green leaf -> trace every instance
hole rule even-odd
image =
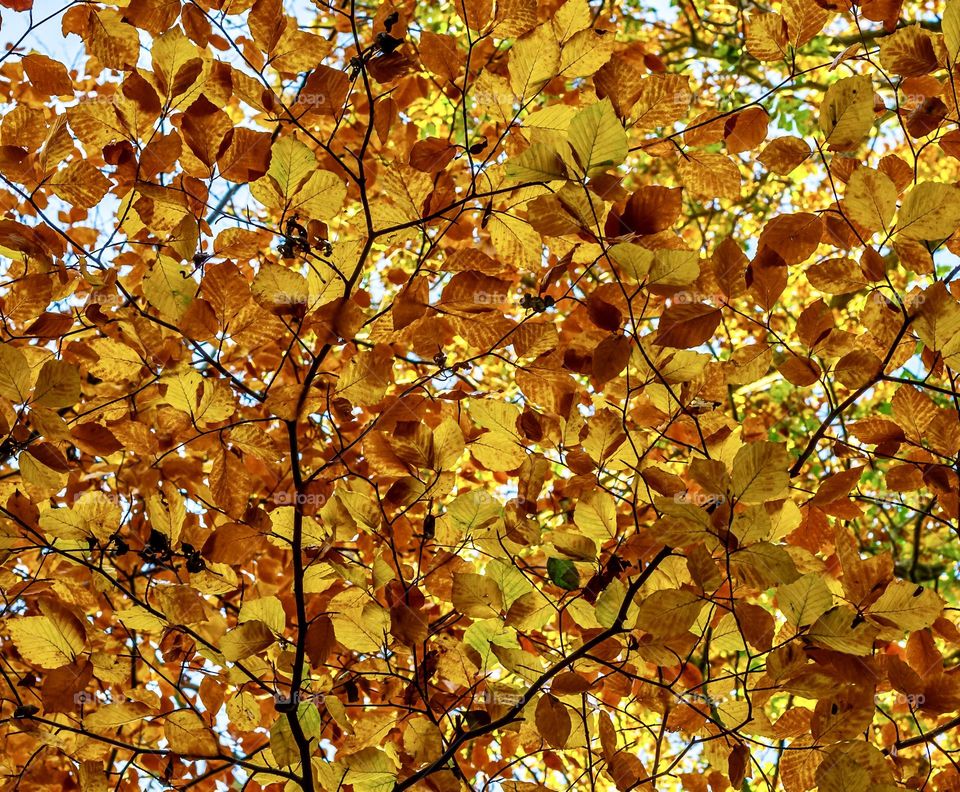
[[[628,152],[627,136],[608,98],[594,104],[577,114],[571,122],[569,129],[569,140],[578,161],[586,176],[592,176],[611,167],[619,165],[625,160]]]
[[[281,767],[287,767],[299,763],[300,759],[299,747],[293,734],[289,718],[282,713],[270,728],[270,748],[276,760]],[[309,738],[319,733],[320,719],[319,712],[315,704],[311,702],[305,702],[298,705],[297,719],[304,734]]]
[[[580,587],[580,576],[573,561],[566,559],[562,559],[553,557],[548,559],[547,566],[547,570],[551,581],[557,586],[566,590],[574,590]]]
[[[527,181],[553,181],[567,178],[567,169],[560,154],[553,146],[546,143],[534,143],[524,152],[507,163],[507,176],[512,179]]]

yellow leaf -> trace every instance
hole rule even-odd
[[[114,382],[134,379],[139,373],[144,364],[140,357],[131,347],[109,338],[100,338],[89,342],[88,346],[98,356],[99,360],[88,365],[89,372],[100,379]]]
[[[945,238],[954,233],[960,223],[960,189],[950,184],[935,182],[923,182],[914,186],[905,196],[898,215],[896,230],[898,234],[911,239],[928,240],[937,240]]]
[[[24,354],[17,348],[8,343],[2,343],[0,347],[0,395],[15,403],[26,402],[30,389],[31,378],[30,367]]]
[[[350,650],[362,653],[372,653],[380,651],[390,632],[390,613],[372,599],[364,590],[358,587],[351,587],[332,598],[327,607],[337,640]]]
[[[590,26],[593,20],[591,10],[587,0],[567,0],[560,7],[553,16],[552,23],[557,40],[562,43],[566,41],[574,34]]]
[[[152,528],[167,536],[172,546],[177,545],[186,514],[184,499],[174,486],[167,482],[162,489],[163,498],[155,492],[146,497],[147,514]]]
[[[317,166],[316,156],[310,148],[292,136],[286,136],[278,139],[274,144],[271,151],[271,160],[267,175],[273,179],[282,197],[289,201],[297,190],[315,170]]]
[[[213,733],[206,725],[197,713],[189,709],[184,709],[173,712],[166,716],[164,724],[164,735],[172,752],[186,756],[209,757],[220,755],[220,747]]]
[[[252,731],[260,724],[261,712],[259,704],[255,696],[251,692],[244,691],[235,695],[226,702],[226,710],[230,723],[242,732]]]
[[[171,406],[190,415],[193,422],[200,428],[226,419],[233,413],[235,406],[231,391],[217,379],[205,378],[193,368],[162,377],[161,382],[167,384],[165,402]]]
[[[732,496],[738,501],[749,504],[756,504],[785,497],[789,483],[789,456],[782,445],[770,442],[759,442],[745,445],[737,452],[733,463],[731,481]]]
[[[502,592],[496,581],[489,577],[472,573],[458,573],[453,577],[452,603],[455,609],[471,617],[483,619],[495,616],[500,612],[503,606]]]
[[[501,503],[496,499],[483,490],[473,490],[458,495],[446,505],[443,520],[449,522],[456,530],[458,539],[469,535],[471,531],[481,528],[497,520],[502,516],[503,510]]]
[[[870,231],[887,230],[896,209],[897,190],[892,180],[885,173],[867,168],[857,168],[849,180],[843,202],[844,210],[850,218]]]
[[[674,637],[682,635],[690,629],[699,615],[705,602],[695,594],[686,590],[669,589],[654,591],[641,602],[638,611],[635,627],[660,638]]]
[[[301,274],[281,265],[268,263],[262,266],[255,277],[252,286],[252,291],[259,301],[268,305],[286,305],[307,304],[308,294],[307,282]]]
[[[33,393],[32,403],[38,405],[52,409],[56,409],[73,406],[80,399],[81,387],[79,373],[76,367],[64,361],[58,360],[48,360],[41,368]],[[2,370],[2,360],[0,360],[0,370]]]
[[[943,609],[943,603],[939,595],[931,589],[903,580],[897,580],[890,583],[879,598],[867,610],[867,615],[883,624],[891,624],[905,631],[916,631],[931,626],[940,615]]]
[[[832,150],[846,150],[854,147],[861,142],[873,125],[874,119],[874,98],[871,78],[865,74],[841,79],[831,84],[825,93],[820,109],[820,128]]]
[[[746,50],[756,59],[764,62],[781,60],[785,58],[788,50],[787,37],[787,26],[785,20],[780,14],[772,13],[763,13],[750,19],[746,39]]]
[[[790,42],[795,49],[799,49],[821,31],[829,18],[829,14],[813,0],[783,0],[783,14],[787,27]]]
[[[248,600],[243,603],[238,618],[240,622],[246,622],[252,620],[258,620],[262,622],[275,634],[282,635],[285,629],[286,617],[282,604],[276,596],[267,596],[252,600]]]
[[[375,747],[367,747],[345,758],[344,762],[348,769],[341,783],[350,785],[355,792],[388,792],[394,788],[398,775],[398,765],[385,751]]]
[[[347,193],[346,185],[340,177],[330,171],[322,170],[315,170],[303,185],[291,196],[288,207],[289,212],[297,213],[302,217],[327,221],[335,216],[341,209]]]
[[[485,432],[470,443],[469,447],[472,455],[487,469],[493,471],[503,471],[512,470],[519,466],[526,458],[526,454],[514,436],[497,430]]]
[[[300,751],[293,734],[289,718],[284,714],[277,718],[270,730],[270,748],[275,760],[282,766],[290,766],[300,763]],[[301,729],[308,740],[316,739],[320,725],[319,711],[313,702],[303,702],[297,706],[297,718]]]
[[[226,660],[233,662],[241,661],[257,653],[270,646],[275,641],[274,634],[261,620],[251,620],[226,633],[220,640],[220,650]]]
[[[393,353],[387,346],[381,345],[372,350],[359,353],[352,358],[338,380],[336,395],[346,399],[356,406],[367,406],[375,404],[383,398],[387,388],[392,381]]]
[[[880,44],[880,64],[886,72],[907,77],[918,77],[926,75],[937,67],[938,60],[932,34],[918,25],[912,25],[897,30],[890,35],[882,38]]]
[[[157,634],[163,631],[167,625],[166,621],[140,606],[131,606],[127,608],[115,611],[116,618],[125,626],[130,629],[153,634]]]
[[[586,497],[579,499],[576,505],[574,513],[574,521],[584,534],[594,540],[598,546],[617,535],[616,503],[612,495],[604,490],[595,490]]]
[[[230,443],[241,450],[246,454],[253,454],[265,462],[270,463],[278,460],[279,454],[276,443],[265,431],[255,424],[241,424],[230,429],[228,435]]]
[[[7,625],[11,637],[19,652],[27,662],[49,669],[54,669],[73,662],[84,649],[86,640],[82,624],[66,611],[51,610],[50,614],[9,620]]]
[[[616,270],[619,277],[626,278],[636,282],[643,282],[649,272],[654,259],[654,252],[637,244],[629,243],[619,243],[608,248],[607,254],[616,266]],[[696,278],[698,271],[693,274],[692,280]]]
[[[538,26],[535,30],[516,41],[510,51],[509,62],[510,84],[514,94],[522,102],[538,93],[544,84],[557,75],[560,64],[560,48],[551,25],[549,23]]]
[[[925,290],[919,312],[914,325],[917,335],[927,348],[941,353],[948,365],[953,365],[953,361],[960,353],[960,306],[942,283],[938,283]]]
[[[81,515],[69,508],[57,508],[47,507],[41,513],[39,519],[39,525],[42,531],[48,536],[64,539],[84,539],[90,535],[86,522]]]
[[[452,471],[457,462],[463,453],[465,446],[463,433],[458,423],[451,419],[446,419],[433,430],[432,437],[432,468],[438,471]]]
[[[29,495],[37,500],[49,497],[62,488],[66,482],[67,474],[58,471],[42,463],[29,453],[23,452],[18,456],[18,464],[21,476]]]
[[[106,68],[118,70],[130,69],[136,66],[138,60],[140,44],[137,29],[132,25],[125,22],[119,11],[111,9],[97,11],[94,22],[89,25],[89,36],[84,39],[89,50]]]
[[[536,142],[518,156],[510,159],[507,164],[506,172],[508,178],[523,181],[554,181],[568,178],[567,168],[560,152],[555,146],[545,142]]]
[[[144,703],[137,701],[127,701],[107,704],[98,707],[83,718],[84,728],[96,733],[107,732],[129,723],[141,722],[151,714],[152,710]]]
[[[829,649],[858,656],[864,656],[872,653],[874,640],[878,633],[877,628],[865,621],[850,607],[844,605],[833,607],[817,619],[806,634],[815,642]]]
[[[272,64],[277,70],[293,73],[310,71],[328,55],[332,45],[324,37],[301,30],[296,20],[287,16],[288,23],[280,40],[272,52]]]
[[[960,52],[960,2],[957,0],[948,0],[943,11],[942,22],[943,35],[950,63],[952,63],[956,61]]]
[[[667,74],[654,74],[643,78],[640,82],[639,96],[628,113],[632,123],[637,129],[645,131],[671,125],[682,118],[689,112],[693,98],[687,77],[681,75]]]
[[[733,159],[721,153],[689,152],[679,160],[677,167],[684,186],[695,197],[711,200],[720,197],[735,200],[740,197],[741,185],[741,177],[739,169]]]
[[[491,240],[500,258],[530,272],[539,270],[543,245],[539,234],[526,222],[509,214],[497,212],[491,217],[488,226]]]
[[[174,86],[176,86],[178,96],[189,89],[200,73],[199,69],[192,70],[188,64],[198,59],[201,53],[196,45],[178,28],[175,27],[154,38],[151,48],[151,57],[154,74],[161,98],[168,101],[174,97]],[[183,84],[189,74],[195,78],[187,84]]]
[[[568,79],[587,77],[595,73],[609,61],[614,49],[615,41],[614,36],[611,32],[594,28],[589,28],[575,33],[563,46],[560,56],[559,74]]]
[[[792,626],[801,627],[811,624],[833,606],[833,596],[820,574],[809,573],[788,584],[780,586],[777,590],[777,600],[778,606]]]
[[[89,160],[82,159],[72,163],[62,170],[57,171],[49,183],[54,193],[63,200],[81,209],[89,209],[97,205],[102,199],[112,184]]]
[[[151,265],[150,271],[143,283],[143,293],[152,306],[156,308],[162,318],[170,322],[178,322],[194,299],[197,291],[197,283],[189,276],[191,271],[170,257],[162,255]]]
[[[723,616],[712,630],[711,637],[711,646],[720,653],[745,651],[745,647],[741,630],[736,617],[733,613],[729,612]],[[694,631],[701,634],[705,631],[701,628],[702,620],[710,611],[706,609],[701,613]]]

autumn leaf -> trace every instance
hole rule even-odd
[[[172,752],[187,756],[216,756],[219,752],[219,746],[212,732],[203,722],[198,714],[190,710],[180,710],[171,713],[164,718],[164,735]]]
[[[661,316],[655,343],[661,346],[685,349],[699,346],[710,339],[721,321],[721,310],[701,303],[684,303],[669,307]]]
[[[83,651],[85,644],[84,629],[77,619],[65,611],[55,610],[47,615],[26,617],[11,622],[8,626],[13,641],[21,655],[29,662],[44,668],[56,668],[71,662]]]
[[[287,0],[227,0],[212,4],[135,0],[113,7],[77,2],[52,15],[19,0],[3,0],[0,112],[0,577],[7,617],[1,627],[4,773],[23,789],[251,788],[404,792],[486,787],[516,792],[782,787],[788,792],[957,787],[960,696],[956,688],[960,321],[960,117],[953,85],[960,48],[958,1],[710,3],[682,10],[583,0],[298,5]]]
[[[831,84],[825,93],[820,109],[820,129],[832,149],[843,150],[850,149],[861,142],[873,124],[873,93],[872,82],[868,76],[863,75],[843,78]]]

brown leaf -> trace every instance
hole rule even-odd
[[[698,346],[711,339],[721,320],[722,315],[720,309],[703,303],[683,303],[670,306],[661,316],[654,342],[661,346],[687,349]]]
[[[566,706],[553,696],[548,693],[541,696],[536,706],[536,725],[538,730],[548,744],[554,748],[561,749],[565,746],[571,732],[572,724],[570,716]]]
[[[623,320],[622,314],[618,308],[612,304],[592,293],[587,300],[587,309],[591,322],[599,328],[612,332],[618,331]]]
[[[724,126],[724,134],[727,150],[730,154],[736,154],[756,148],[766,137],[769,119],[765,110],[760,107],[752,107],[728,117]]]
[[[607,337],[596,347],[592,359],[592,374],[599,383],[604,383],[617,376],[624,370],[628,363],[632,347],[632,343],[628,337],[621,335],[615,334]]]
[[[681,190],[677,188],[669,188],[657,186],[648,186],[635,191],[629,198],[623,211],[619,216],[619,226],[613,230],[608,222],[607,234],[612,237],[632,234],[643,235],[654,234],[669,228],[674,224],[679,216],[681,207]]]
[[[410,157],[410,165],[420,171],[428,173],[436,173],[443,170],[450,162],[456,154],[456,148],[447,141],[439,138],[427,138],[416,143],[411,150]]]
[[[750,751],[748,746],[743,743],[738,743],[733,749],[728,757],[728,768],[727,772],[730,784],[734,789],[740,788],[744,781],[749,766],[750,758]]]

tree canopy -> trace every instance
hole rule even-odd
[[[130,0],[31,7],[33,0],[0,1],[0,287],[0,733],[4,790],[242,789],[365,792],[755,790],[846,792],[960,788],[960,631],[957,626],[960,513],[960,1],[842,0],[623,0],[384,0]]]

